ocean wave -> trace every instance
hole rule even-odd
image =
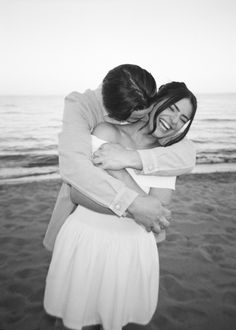
[[[202,122],[236,122],[236,119],[230,118],[207,118],[205,119],[197,119],[197,121]]]
[[[196,163],[199,164],[209,164],[232,163],[236,163],[236,155],[229,156],[225,155],[220,155],[216,154],[214,155],[204,154],[206,155],[202,154],[201,155],[197,155],[197,159]]]
[[[31,159],[28,163],[23,166],[25,167],[40,167],[49,166],[58,165],[58,155],[46,155],[48,156],[42,155],[44,156],[37,156]]]
[[[15,167],[19,166],[23,168],[37,167],[41,167],[58,165],[58,155],[54,154],[38,154],[40,155],[28,153],[21,154],[17,153],[16,154],[4,155],[0,155],[0,161],[1,167],[5,167],[9,166],[11,167]]]
[[[1,180],[12,179],[24,178],[31,177],[38,177],[46,175],[56,174],[58,172],[55,170],[51,171],[43,172],[42,173],[38,172],[33,173],[21,174],[17,173],[13,174],[10,174],[3,177],[5,178],[1,178],[0,176],[0,182]]]
[[[212,149],[207,149],[199,151],[198,150],[198,155],[218,155],[222,156],[227,155],[236,156],[236,148],[219,148],[216,150],[217,149],[210,150]]]
[[[45,145],[39,146],[38,144],[34,146],[30,147],[28,144],[28,146],[24,145],[14,146],[13,144],[11,145],[7,144],[9,145],[5,145],[1,146],[1,152],[0,157],[2,156],[26,154],[36,154],[53,150],[56,152],[57,150],[57,145],[55,144]],[[7,142],[13,142],[14,140],[12,139],[11,141],[10,140]],[[37,138],[35,141],[38,142],[39,142]]]

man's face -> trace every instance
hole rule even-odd
[[[131,114],[130,116],[126,121],[130,123],[134,123],[140,120],[141,119],[148,120],[148,115],[152,110],[153,109],[153,105],[149,106],[151,107],[141,110],[134,110]]]

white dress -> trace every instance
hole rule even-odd
[[[66,219],[57,237],[46,281],[44,301],[44,306],[47,313],[62,318],[64,325],[69,328],[78,330],[87,325],[102,324],[105,330],[120,330],[128,323],[148,324],[156,310],[159,285],[159,258],[155,238],[152,232],[148,232],[141,226],[131,219],[97,213],[80,206]],[[142,181],[142,188],[148,189],[152,186],[175,189],[175,177],[136,176],[134,170],[129,170],[136,182]],[[92,135],[92,143],[94,151],[104,142]]]

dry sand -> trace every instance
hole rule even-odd
[[[146,328],[129,325],[124,329],[199,330],[236,330],[236,197],[236,173],[188,174],[177,181],[177,189],[172,206],[174,222],[168,230],[167,240],[159,245],[161,275],[159,301],[152,323]],[[45,278],[50,259],[50,253],[46,251],[42,245],[43,238],[54,204],[60,185],[59,181],[46,181],[22,184],[2,186],[0,192],[1,213],[0,234],[0,329],[29,330],[36,330],[43,311],[42,303]]]

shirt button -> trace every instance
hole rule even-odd
[[[115,207],[116,210],[120,210],[120,204],[116,204]]]

